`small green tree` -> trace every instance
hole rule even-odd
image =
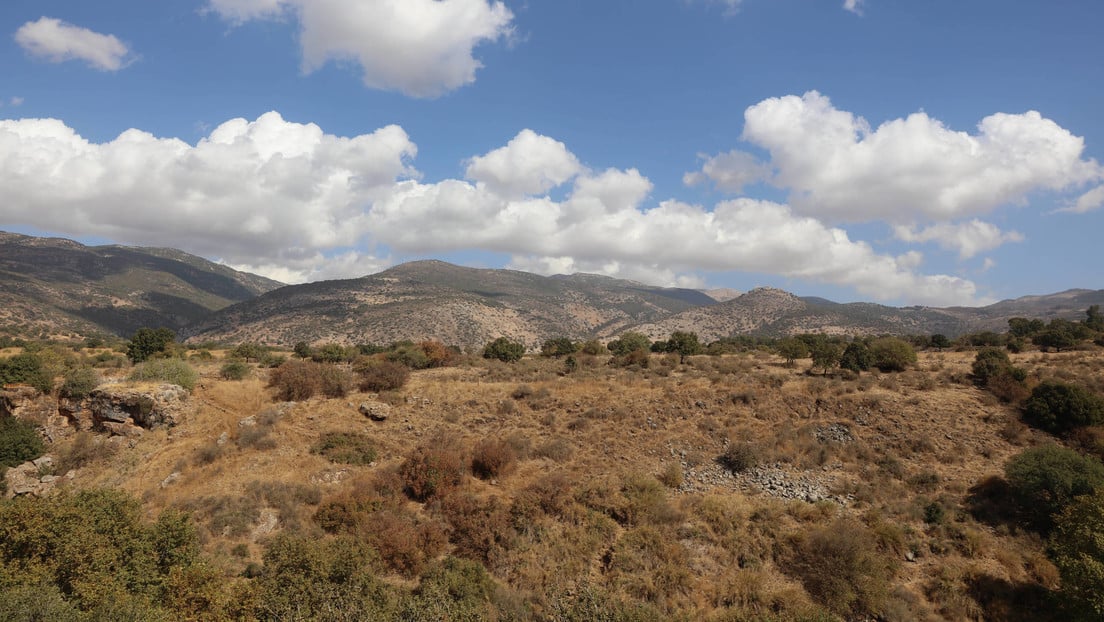
[[[858,373],[869,370],[873,365],[873,357],[868,346],[864,341],[856,340],[848,344],[841,357],[839,364],[842,369],[846,369]]]
[[[30,460],[34,460],[45,453],[45,446],[42,438],[38,433],[34,425],[14,417],[1,417],[0,422],[0,470],[6,467],[16,466]]]
[[[542,344],[541,355],[547,357],[554,357],[565,356],[573,354],[578,350],[578,346],[569,337],[560,337],[552,338],[547,340]]]
[[[1005,476],[1013,496],[1029,524],[1044,533],[1049,531],[1053,524],[1053,516],[1064,509],[1075,497],[1092,493],[1104,484],[1104,466],[1097,460],[1080,454],[1075,451],[1055,445],[1044,445],[1023,451],[1012,459],[1005,468]]]
[[[870,349],[874,366],[883,372],[898,372],[903,371],[917,362],[917,356],[913,347],[907,342],[901,339],[893,337],[884,337],[871,342]]]
[[[1055,434],[1065,433],[1075,428],[1104,423],[1104,399],[1079,386],[1060,382],[1049,381],[1036,386],[1024,405],[1024,419],[1031,425]]]
[[[1017,317],[1008,319],[1009,334],[1015,337],[1023,339],[1031,337],[1045,328],[1045,324],[1042,320]]]
[[[1091,305],[1086,311],[1086,318],[1084,321],[1084,325],[1091,330],[1101,332],[1099,331],[1104,331],[1104,315],[1101,314],[1100,305]]]
[[[622,334],[619,339],[613,340],[606,345],[609,351],[616,356],[623,356],[635,351],[640,350],[649,351],[652,343],[650,339],[645,335],[638,332],[629,331]]]
[[[499,337],[485,346],[482,354],[483,358],[492,359],[497,359],[506,362],[515,362],[521,359],[525,353],[525,346],[518,342],[513,341],[506,337]]]
[[[793,366],[797,359],[808,357],[809,353],[807,344],[802,340],[795,337],[789,337],[779,342],[776,347],[778,354],[784,358],[788,366]]]
[[[230,356],[243,359],[248,362],[257,362],[268,352],[268,348],[256,342],[244,342],[231,349]]]
[[[991,378],[1006,372],[1012,368],[1012,364],[1007,352],[1003,349],[995,347],[986,347],[979,350],[972,365],[972,374],[975,381],[979,386],[985,386]]]
[[[1051,556],[1061,575],[1061,592],[1070,599],[1081,612],[1085,620],[1104,619],[1104,489],[1099,489],[1093,494],[1080,497],[1055,518],[1055,527],[1050,542]]]
[[[294,344],[293,353],[296,357],[305,359],[312,357],[312,348],[306,341],[299,341]]]
[[[951,343],[947,336],[942,334],[933,334],[930,338],[930,346],[940,350],[950,347]]]
[[[674,331],[668,338],[666,351],[679,354],[680,362],[684,362],[687,357],[702,353],[703,348],[696,333],[681,331]]]
[[[842,350],[839,343],[829,340],[823,336],[819,336],[820,338],[814,340],[810,347],[810,354],[812,361],[813,369],[821,368],[823,374],[827,374],[828,369],[835,367],[840,361],[842,354]]]
[[[163,327],[155,329],[145,328],[139,328],[127,344],[126,353],[127,357],[134,363],[144,362],[155,354],[165,352],[171,344],[175,343],[176,335],[172,330]]]
[[[335,342],[330,342],[319,348],[312,358],[318,362],[331,363],[337,363],[347,360],[348,356],[348,350],[342,345]]]
[[[42,393],[48,393],[52,391],[54,382],[52,376],[38,354],[25,352],[0,361],[0,386],[8,384],[26,384],[31,386]]]
[[[66,372],[63,384],[60,390],[61,395],[71,399],[82,399],[86,397],[100,384],[101,380],[100,374],[96,370],[89,367],[77,367]]]

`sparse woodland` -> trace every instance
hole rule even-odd
[[[1097,309],[1084,322],[1012,323],[1005,334],[864,339],[803,335],[775,341],[740,336],[703,345],[689,332],[658,343],[627,333],[607,347],[550,335],[541,351],[518,358],[512,341],[495,342],[474,356],[436,342],[352,347],[300,344],[292,352],[254,343],[182,345],[169,339],[124,343],[7,343],[0,362],[4,383],[36,386],[38,404],[80,403],[99,389],[173,383],[190,388],[186,412],[173,424],[125,436],[59,427],[7,396],[0,407],[0,468],[14,469],[47,454],[35,477],[52,484],[48,492],[0,500],[0,620],[1095,620],[1104,615],[1104,358]]]

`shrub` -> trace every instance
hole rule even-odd
[[[53,379],[38,355],[26,352],[0,361],[0,386],[8,384],[26,384],[31,386],[42,393],[50,393],[53,389]]]
[[[839,363],[840,368],[852,371],[858,373],[869,370],[873,365],[873,357],[867,344],[862,341],[853,341],[847,345],[842,354]]]
[[[256,426],[244,427],[239,431],[236,443],[239,448],[250,448],[264,451],[276,448],[277,444],[270,436],[272,430],[270,426],[264,425],[254,425]]]
[[[579,351],[584,354],[595,356],[608,352],[608,348],[599,341],[595,339],[591,339],[581,344]]]
[[[316,362],[338,363],[347,360],[348,352],[345,347],[338,343],[331,342],[323,345],[314,353],[313,357]]]
[[[141,363],[151,358],[154,354],[163,353],[175,342],[176,336],[172,330],[163,327],[158,329],[142,328],[138,329],[126,346],[126,355],[133,363]]]
[[[449,347],[439,341],[430,340],[421,342],[417,344],[423,353],[426,359],[428,368],[436,368],[449,366],[455,364],[459,354],[458,350]]]
[[[985,386],[992,377],[1005,372],[1012,367],[1011,361],[1005,350],[997,347],[986,347],[979,350],[972,365],[972,374],[976,383],[981,386]]]
[[[329,432],[322,435],[318,442],[311,449],[311,453],[321,455],[331,462],[344,464],[359,465],[367,465],[375,462],[377,454],[370,438],[363,434],[355,432]]]
[[[1006,467],[1005,474],[1013,498],[1020,508],[1030,526],[1045,532],[1051,528],[1053,515],[1063,510],[1075,497],[1092,493],[1104,484],[1104,464],[1071,450],[1054,445],[1045,445],[1027,450],[1012,458]]]
[[[408,494],[417,501],[424,501],[443,494],[460,485],[464,474],[465,461],[458,443],[450,438],[439,436],[432,441],[416,448],[401,466],[399,471]]]
[[[506,441],[499,439],[485,439],[474,447],[471,465],[472,473],[482,479],[488,479],[497,478],[507,474],[516,466],[517,456],[513,447]]]
[[[165,382],[178,385],[189,390],[193,389],[198,379],[198,373],[187,362],[177,359],[153,359],[140,364],[134,368],[129,376],[131,381],[154,381]]]
[[[89,367],[79,367],[66,372],[60,391],[61,395],[73,399],[82,399],[88,396],[101,382],[101,377],[97,371]]]
[[[1104,400],[1080,386],[1057,382],[1044,382],[1035,388],[1024,405],[1024,420],[1031,425],[1055,434],[1071,431],[1075,428],[1104,423]]]
[[[220,370],[220,376],[226,380],[242,380],[248,376],[251,370],[249,365],[240,361],[232,361],[223,365]]]
[[[117,445],[105,442],[103,438],[91,432],[83,431],[77,433],[69,446],[61,452],[55,463],[56,472],[64,474],[71,470],[78,469],[97,461],[111,457],[117,450]]]
[[[646,335],[637,332],[629,331],[621,335],[620,338],[612,341],[607,344],[608,351],[617,356],[623,356],[638,350],[649,351],[651,346],[651,341]]]
[[[9,467],[16,466],[30,460],[36,459],[45,453],[45,446],[42,438],[32,424],[10,416],[0,417],[0,467]]]
[[[500,337],[485,346],[482,354],[483,358],[490,359],[497,359],[506,362],[514,362],[519,360],[524,356],[525,348],[523,344],[513,341],[505,337]]]
[[[429,357],[423,349],[412,343],[404,343],[395,345],[390,351],[385,354],[386,360],[396,364],[402,365],[410,369],[425,369],[431,366]]]
[[[846,618],[863,617],[879,613],[886,598],[894,569],[892,561],[878,550],[876,537],[868,528],[852,520],[840,519],[832,524],[819,528],[797,543],[785,566],[787,571],[799,579],[813,599]]]
[[[407,383],[410,375],[410,369],[405,365],[387,360],[367,359],[356,366],[356,370],[359,377],[359,390],[369,392],[379,392],[399,389]]]
[[[912,345],[902,339],[891,337],[885,337],[873,341],[870,345],[870,349],[873,365],[883,372],[898,372],[903,371],[917,362],[917,355]]]
[[[733,473],[741,473],[756,467],[760,459],[759,451],[754,445],[747,443],[731,443],[717,459],[719,464]]]
[[[1055,528],[1050,541],[1053,560],[1061,575],[1061,592],[1072,600],[1082,611],[1084,619],[1104,619],[1104,541],[1100,537],[1104,532],[1104,490],[1097,490],[1093,495],[1080,497],[1055,518]]]
[[[514,532],[512,528],[509,508],[496,497],[481,499],[469,493],[462,492],[449,495],[442,499],[438,508],[451,528],[450,540],[455,546],[455,553],[463,557],[477,560],[492,568],[510,546]]]
[[[565,356],[573,354],[578,350],[578,346],[568,337],[559,337],[546,340],[542,345],[541,355],[547,357],[554,357]]]
[[[274,369],[270,375],[269,386],[277,389],[277,399],[284,401],[299,401],[308,399],[319,393],[332,398],[345,397],[352,385],[352,377],[348,372],[335,366],[304,360],[291,360]]]

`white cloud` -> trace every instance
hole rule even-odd
[[[476,249],[513,255],[513,265],[548,271],[583,270],[673,285],[699,285],[702,270],[762,272],[850,287],[870,298],[929,304],[966,304],[978,302],[975,284],[955,276],[920,274],[921,255],[917,251],[894,256],[878,253],[867,243],[850,239],[846,232],[776,203],[746,199],[727,200],[709,209],[672,200],[646,205],[654,185],[636,169],[570,172],[563,164],[577,159],[550,139],[532,141],[547,167],[502,168],[493,160],[483,160],[485,171],[513,171],[496,178],[505,186],[451,179],[424,184],[408,163],[418,150],[401,128],[392,125],[366,135],[346,138],[325,134],[318,126],[289,123],[273,112],[254,120],[228,120],[195,145],[130,129],[111,142],[92,144],[58,120],[0,121],[0,185],[5,191],[0,220],[60,233],[99,236],[127,243],[173,246],[288,281],[357,276],[383,267],[391,261],[372,250],[383,245],[398,255]],[[562,179],[566,197],[520,196],[516,190],[544,189]],[[523,140],[504,147],[513,157],[524,153]]]
[[[1085,213],[1096,210],[1104,206],[1104,184],[1086,192],[1077,198],[1075,202],[1069,207],[1058,210],[1059,212],[1080,213]]]
[[[515,137],[505,146],[471,159],[465,174],[467,178],[481,182],[497,194],[513,197],[541,194],[569,180],[581,171],[582,167],[575,155],[569,152],[563,143],[526,129]]]
[[[742,192],[745,186],[770,179],[771,173],[770,167],[758,161],[752,154],[738,150],[734,150],[711,157],[704,154],[697,156],[704,161],[701,171],[686,173],[683,178],[684,183],[691,186],[711,182],[718,189],[735,194]]]
[[[941,248],[957,251],[962,259],[970,258],[980,253],[990,251],[1008,242],[1021,242],[1026,238],[1020,233],[1015,231],[1003,232],[993,224],[974,219],[970,221],[956,224],[948,223],[940,223],[921,229],[909,226],[900,226],[893,228],[897,239],[912,243],[925,243],[934,242]]]
[[[194,146],[177,139],[164,139],[131,129],[110,142],[95,145],[58,120],[46,119],[0,120],[0,187],[5,188],[5,199],[0,206],[0,221],[32,225],[44,230],[77,235],[95,235],[127,243],[174,246],[235,265],[284,266],[302,278],[314,278],[324,263],[322,252],[352,247],[363,241],[366,204],[375,196],[389,193],[397,180],[415,174],[406,163],[417,151],[401,127],[389,126],[367,135],[346,138],[325,134],[317,125],[289,123],[275,113],[268,113],[252,122],[240,118],[225,122]],[[357,265],[346,257],[346,265]]]
[[[855,14],[862,15],[864,0],[844,0],[843,6],[845,10],[855,13]]]
[[[1001,206],[1025,201],[1030,193],[1040,191],[1065,191],[1104,177],[1104,169],[1093,159],[1083,159],[1084,141],[1033,110],[1022,114],[996,113],[981,120],[976,135],[952,130],[922,112],[886,122],[874,129],[865,119],[835,108],[828,98],[814,91],[802,95],[767,99],[746,109],[743,139],[770,152],[769,166],[776,172],[772,182],[789,191],[789,202],[797,212],[832,222],[886,221],[899,224],[949,221],[986,214]]]
[[[372,88],[398,91],[414,97],[435,97],[473,82],[481,63],[473,57],[474,48],[483,43],[496,41],[511,34],[513,15],[502,2],[487,0],[210,0],[209,8],[234,23],[258,19],[295,17],[299,21],[303,69],[309,73],[332,61],[354,61],[362,67],[364,84]]]
[[[72,60],[82,60],[95,69],[106,71],[117,71],[128,64],[131,53],[127,46],[113,35],[102,34],[64,22],[56,18],[42,17],[38,20],[26,23],[15,32],[14,39],[23,49],[33,56],[57,63]]]
[[[991,258],[985,258],[979,272],[983,273],[987,272],[997,266],[997,262]]]

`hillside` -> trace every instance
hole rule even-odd
[[[404,339],[417,340],[435,338],[451,344],[475,347],[504,334],[532,346],[551,336],[611,336],[640,323],[651,322],[691,308],[715,304],[714,300],[696,290],[653,287],[634,282],[587,274],[544,276],[519,271],[466,268],[438,261],[410,262],[364,278],[290,286],[228,308],[195,325],[188,333],[195,340],[254,340],[289,345],[299,341],[335,341],[347,343],[387,343]]]
[[[213,311],[279,287],[280,283],[258,276],[241,272],[174,249],[140,248],[117,246],[86,246],[70,240],[55,238],[43,238],[0,232],[0,330],[10,334],[30,336],[101,332],[128,335],[141,326],[165,326],[178,331]]]

